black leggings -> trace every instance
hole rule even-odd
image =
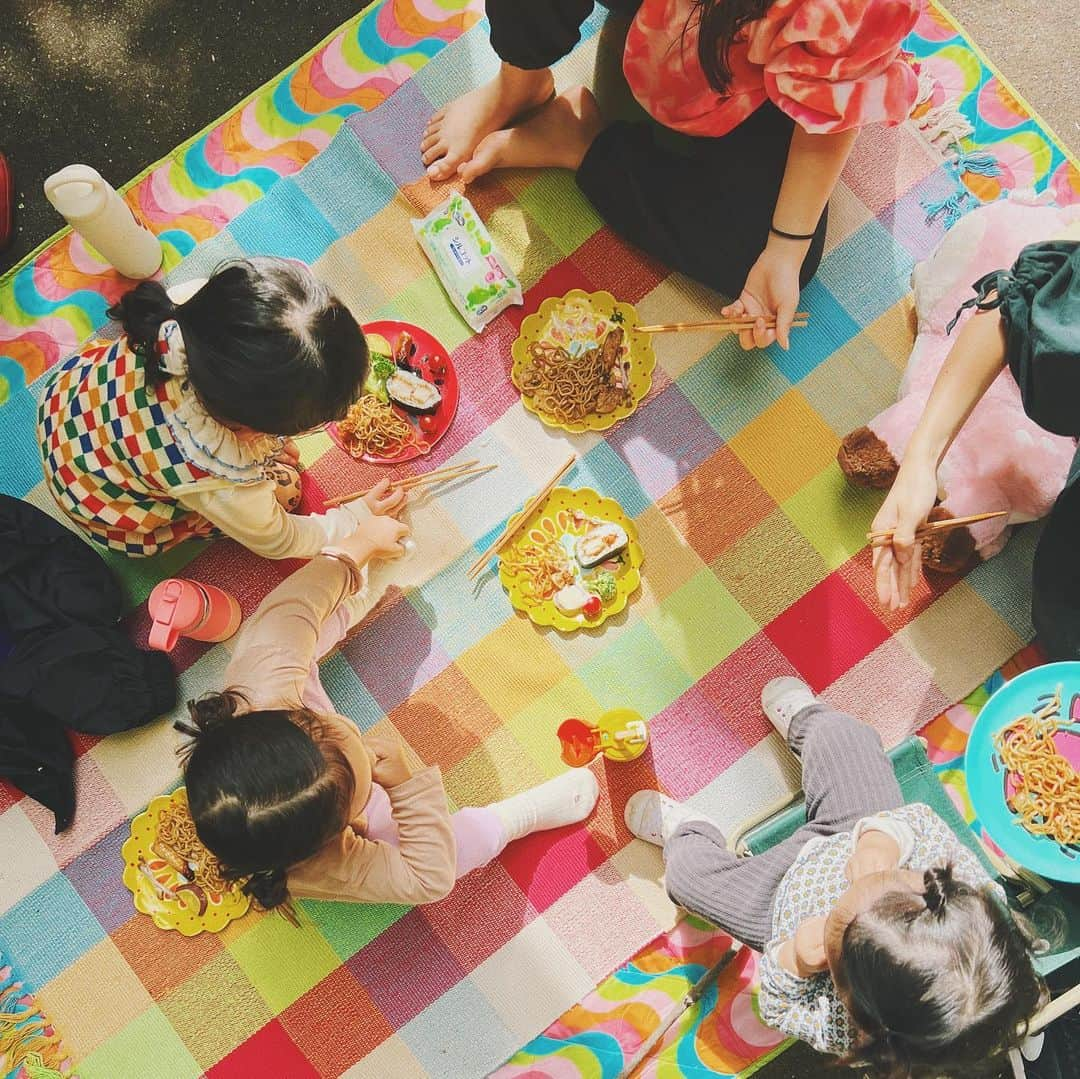
[[[794,122],[768,101],[728,134],[718,137],[681,136],[652,123],[616,122],[605,128],[591,145],[577,173],[577,184],[602,216],[623,237],[667,265],[731,297],[739,295],[749,271],[764,248],[785,169]],[[485,0],[492,45],[500,59],[516,67],[533,70],[551,66],[578,44],[581,25],[594,8],[591,0]],[[817,270],[823,251],[827,218],[826,207],[802,267],[800,284],[805,285]],[[604,6],[619,14],[633,15],[641,0],[604,0]]]

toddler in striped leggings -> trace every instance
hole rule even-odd
[[[1023,1026],[1043,1002],[1044,989],[1031,964],[1029,943],[1007,911],[1002,892],[944,822],[925,804],[906,804],[875,729],[830,708],[794,677],[770,681],[761,695],[764,712],[802,762],[807,821],[796,833],[759,856],[736,858],[718,827],[692,808],[652,791],[637,792],[626,805],[626,822],[636,836],[663,847],[668,891],[673,900],[761,952],[759,1010],[764,1022],[821,1050],[870,1065],[884,1076],[941,1075],[1009,1049],[1023,1039]]]

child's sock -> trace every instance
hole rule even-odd
[[[540,830],[554,829],[579,822],[587,817],[595,805],[599,795],[599,785],[593,773],[587,769],[574,769],[555,778],[512,797],[492,804],[489,808],[497,814],[504,828],[508,842]]]

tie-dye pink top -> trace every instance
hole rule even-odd
[[[917,77],[899,47],[918,17],[922,0],[776,0],[761,19],[748,24],[728,52],[733,77],[728,93],[721,95],[708,84],[698,58],[697,12],[693,0],[644,0],[627,36],[623,71],[636,98],[657,121],[691,135],[720,136],[731,130],[769,99],[810,133],[831,133],[874,122],[899,123],[908,116],[917,96]]]

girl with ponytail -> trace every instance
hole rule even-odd
[[[357,528],[362,516],[396,509],[384,486],[361,503],[302,518],[288,514],[299,502],[298,452],[290,437],[342,417],[358,395],[367,372],[368,352],[364,336],[347,308],[300,263],[277,257],[225,263],[209,277],[168,291],[157,282],[143,281],[108,310],[123,331],[116,341],[93,341],[59,367],[45,388],[39,410],[38,432],[47,487],[62,510],[96,542],[129,555],[151,555],[190,537],[224,533],[266,558],[308,557]]]
[[[177,726],[191,739],[183,751],[188,804],[201,841],[218,857],[226,874],[269,910],[297,897],[356,902],[419,904],[443,899],[458,878],[493,859],[513,840],[536,831],[578,823],[591,812],[599,792],[593,773],[581,768],[491,805],[450,813],[439,767],[418,765],[397,738],[366,732],[336,710],[320,683],[317,663],[378,600],[383,586],[368,578],[370,560],[396,558],[408,530],[388,516],[378,516],[369,529],[318,556],[276,588],[245,623],[226,673],[227,690],[190,703],[190,721]],[[434,726],[449,722],[437,713],[427,719]]]
[[[758,1011],[765,1023],[883,1079],[973,1074],[971,1069],[1021,1043],[1027,1022],[1044,1002],[1045,990],[1031,963],[1033,943],[1007,910],[1004,893],[941,818],[926,804],[905,804],[891,764],[874,729],[825,705],[797,678],[783,676],[767,684],[762,693],[763,711],[802,763],[807,822],[793,834],[757,857],[736,858],[716,825],[694,810],[648,790],[633,795],[626,805],[626,823],[635,835],[664,847],[667,888],[672,899],[760,952]]]
[[[631,20],[621,59],[628,88],[648,115],[608,123],[590,91],[578,86],[556,96],[551,67],[578,43],[582,26],[593,14],[594,0],[485,0],[492,45],[502,63],[494,79],[450,103],[431,118],[420,143],[421,158],[433,179],[471,182],[492,169],[507,167],[559,167],[574,170],[579,187],[612,229],[656,259],[734,299],[724,315],[777,316],[774,330],[762,319],[741,335],[742,347],[789,346],[788,332],[802,287],[812,278],[823,254],[829,200],[861,126],[902,123],[916,104],[918,77],[901,52],[901,42],[916,23],[922,0],[603,0],[604,7]]]

